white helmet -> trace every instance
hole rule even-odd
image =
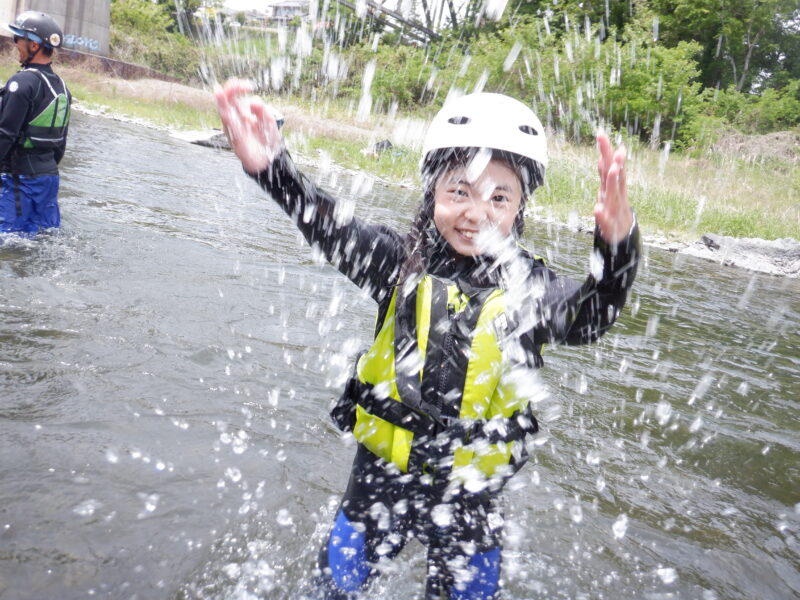
[[[506,95],[494,93],[473,93],[447,102],[431,122],[423,142],[422,157],[423,172],[430,153],[437,150],[455,148],[484,148],[509,152],[534,162],[534,170],[538,170],[542,177],[547,164],[547,151],[545,131],[540,121],[531,109],[521,102]]]

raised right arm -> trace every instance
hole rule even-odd
[[[268,168],[253,177],[274,199],[292,219],[310,245],[321,250],[329,262],[358,286],[366,289],[376,301],[380,301],[384,290],[395,281],[405,252],[402,239],[396,232],[386,227],[373,225],[356,218],[337,215],[335,199],[317,186],[297,168],[285,150],[276,156]]]
[[[366,289],[376,301],[382,300],[384,292],[394,281],[404,256],[404,246],[400,237],[388,228],[370,225],[355,218],[338,218],[335,209],[336,201],[328,194],[320,190],[296,168],[284,147],[284,142],[272,113],[260,99],[251,95],[253,85],[239,80],[231,80],[215,92],[219,112],[225,132],[245,171],[256,179],[259,183],[292,218],[309,243],[321,249],[328,260],[357,285]]]

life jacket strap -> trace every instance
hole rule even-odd
[[[376,397],[371,384],[355,381],[351,391],[356,403],[368,413],[401,428],[411,431],[417,436],[431,437],[435,435],[439,426],[443,428],[446,435],[452,439],[462,439],[466,444],[481,440],[494,444],[522,441],[527,435],[535,434],[538,430],[538,423],[529,404],[522,410],[515,411],[510,417],[502,419],[495,418],[490,420],[467,420],[449,417],[441,417],[441,422],[433,419],[430,415],[420,413],[390,397],[380,398]]]
[[[418,287],[414,288],[406,297],[398,299],[395,315],[395,375],[397,389],[403,404],[414,411],[428,416],[443,429],[447,429],[454,418],[446,414],[447,410],[440,396],[439,366],[443,360],[455,360],[462,375],[466,373],[466,354],[463,348],[445,348],[444,339],[449,334],[452,341],[470,342],[483,305],[494,289],[476,290],[470,295],[467,305],[460,314],[449,314],[447,285],[440,279],[431,277],[430,327],[424,368],[420,377],[421,359],[418,344],[416,307]],[[443,331],[438,325],[442,323],[447,323],[455,328],[453,332]],[[454,405],[460,406],[460,399]],[[452,338],[456,333],[459,339]]]

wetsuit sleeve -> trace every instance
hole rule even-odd
[[[26,77],[24,73],[17,73],[10,78],[3,90],[0,105],[0,163],[7,159],[16,142],[21,130],[28,119],[28,115],[35,92],[35,81],[31,81],[30,77]]]
[[[534,286],[540,290],[540,301],[536,303],[538,313],[533,334],[536,343],[584,344],[595,341],[611,327],[622,310],[635,277],[641,249],[638,224],[634,221],[631,231],[616,247],[610,247],[595,229],[592,273],[582,284],[569,278],[558,276],[550,269],[540,269],[534,276]]]
[[[371,225],[357,218],[342,216],[336,209],[336,200],[318,187],[297,169],[287,152],[283,151],[265,171],[253,176],[262,188],[270,194],[273,198],[293,220],[310,245],[320,249],[330,263],[357,285],[367,290],[374,299],[379,302],[384,299],[385,290],[397,277],[397,273],[405,252],[402,240],[398,234],[387,227]]]

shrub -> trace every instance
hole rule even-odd
[[[167,30],[173,25],[173,20],[165,5],[160,5],[144,0],[114,0],[111,5],[110,47],[112,57],[121,60],[145,65],[155,70],[187,80],[196,76],[199,64],[199,53],[195,45],[187,38],[177,33],[171,33]]]

